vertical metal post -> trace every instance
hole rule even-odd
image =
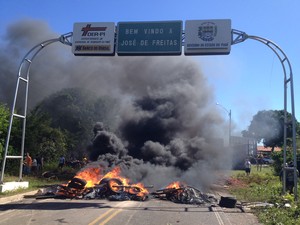
[[[229,148],[231,145],[231,139],[232,125],[231,126],[232,120],[232,113],[230,108],[229,113]]]
[[[226,111],[229,117],[229,123],[228,138],[228,146],[231,146],[231,129],[232,131],[231,126],[231,118],[232,120],[231,115],[231,110],[232,109],[228,110],[222,105],[218,103],[215,104],[218,105]]]

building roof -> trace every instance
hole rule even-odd
[[[271,147],[257,146],[257,151],[262,152],[271,152],[272,150],[272,148]],[[283,150],[279,147],[274,147],[274,151],[277,152]]]

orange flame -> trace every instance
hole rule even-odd
[[[87,187],[85,188],[92,187],[96,186],[94,185],[99,183],[103,176],[101,172],[101,168],[89,167],[91,168],[86,168],[86,169],[77,173],[75,177],[85,180],[88,183],[84,186]]]
[[[121,176],[120,177],[121,171],[120,167],[115,167],[115,168],[106,174],[104,175],[102,179],[109,178],[115,178],[119,179],[122,183],[122,185],[127,186],[129,185],[129,179],[125,178]]]
[[[136,194],[138,196],[143,196],[148,194],[149,192],[144,186],[142,183],[132,184],[130,184],[130,180],[121,176],[120,177],[121,171],[120,167],[116,167],[105,175],[104,175],[102,179],[109,178],[115,178],[121,181],[123,186],[124,186],[123,190],[132,194]],[[115,186],[112,185],[118,185],[117,183],[113,183],[111,186],[114,186],[112,188]],[[116,190],[118,187],[115,187]]]
[[[171,183],[165,188],[168,189],[177,189],[182,188],[186,186],[185,184],[179,181],[176,181]]]
[[[138,196],[144,196],[148,194],[149,194],[149,192],[144,186],[142,183],[132,184],[130,184],[130,180],[126,178],[121,176],[121,169],[120,167],[116,167],[109,172],[104,175],[102,175],[102,169],[98,167],[88,167],[81,171],[76,174],[75,177],[78,178],[85,180],[87,183],[84,188],[93,187],[101,182],[101,180],[106,179],[114,179],[112,178],[119,180],[122,184],[119,183],[113,180],[109,181],[110,188],[117,191],[122,190]]]
[[[143,196],[149,194],[149,191],[145,188],[144,184],[140,183],[135,184],[132,186],[136,186],[140,191],[141,192],[137,193],[137,196]]]

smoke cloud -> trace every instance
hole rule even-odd
[[[184,56],[154,57],[92,57],[72,56],[71,47],[58,43],[49,46],[39,53],[32,64],[30,72],[29,103],[30,108],[51,94],[64,88],[82,87],[94,92],[99,96],[108,95],[120,100],[120,109],[116,118],[119,122],[116,130],[111,132],[107,131],[100,126],[94,130],[95,134],[92,145],[91,159],[100,162],[107,167],[119,165],[130,179],[159,186],[175,180],[180,180],[189,184],[204,188],[208,186],[215,178],[215,172],[231,168],[230,153],[223,145],[223,139],[224,132],[227,128],[215,104],[214,94],[205,77],[201,72],[198,64],[190,58]],[[1,42],[0,63],[0,101],[11,104],[17,77],[17,69],[26,52],[42,41],[60,36],[51,31],[46,23],[33,20],[27,20],[15,23],[8,27],[5,38]]]

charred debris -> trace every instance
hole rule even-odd
[[[37,199],[53,198],[60,199],[106,199],[112,201],[124,201],[128,200],[141,201],[145,201],[154,198],[162,200],[167,200],[176,203],[200,205],[201,204],[209,204],[213,205],[217,203],[217,199],[212,195],[202,193],[201,191],[193,187],[187,185],[181,182],[174,182],[168,185],[164,188],[149,192],[149,189],[154,189],[153,185],[146,186],[141,183],[133,184],[126,178],[120,176],[120,168],[117,167],[110,172],[99,178],[100,170],[99,168],[91,168],[80,173],[75,176],[66,184],[53,185],[44,189],[34,196]]]

